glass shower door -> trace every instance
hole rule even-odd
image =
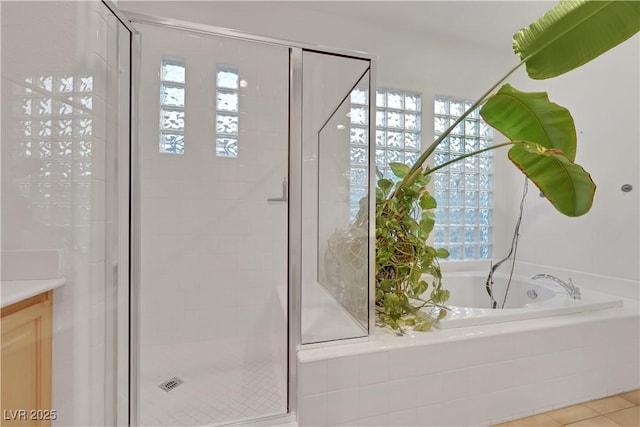
[[[304,50],[302,57],[302,184],[303,188],[302,223],[301,343],[305,344],[365,337],[369,334],[370,320],[370,271],[373,247],[370,219],[369,185],[371,168],[370,144],[371,127],[370,94],[375,92],[371,90],[371,59]]]
[[[201,425],[222,424],[287,413],[287,233],[289,48],[262,44],[138,22],[142,45],[140,96],[140,214],[141,234],[139,334],[138,419],[140,425]]]

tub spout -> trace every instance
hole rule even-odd
[[[531,276],[532,280],[543,278],[549,279],[555,282],[561,286],[566,290],[570,297],[577,300],[581,299],[580,289],[574,285],[571,278],[568,279],[568,282],[564,282],[564,281],[552,275],[548,274],[538,274]]]

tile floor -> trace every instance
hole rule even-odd
[[[640,427],[640,389],[625,393],[564,408],[496,425],[493,427]]]
[[[246,344],[242,339],[221,341],[204,341],[142,348],[139,403],[140,409],[140,426],[200,426],[226,424],[261,417],[286,414],[286,378],[282,363],[287,363],[267,351],[257,352],[252,343]],[[160,389],[157,385],[173,377],[179,378],[185,382],[169,392]]]

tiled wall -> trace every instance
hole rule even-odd
[[[59,251],[61,272],[67,283],[54,292],[52,409],[56,409],[58,415],[53,425],[73,426],[100,425],[107,423],[107,401],[113,398],[114,390],[104,385],[115,373],[107,361],[113,359],[115,335],[106,331],[116,312],[107,299],[107,291],[114,291],[115,282],[107,283],[109,277],[107,269],[113,266],[108,254],[117,253],[118,242],[107,236],[112,227],[118,204],[112,199],[115,179],[118,94],[117,22],[100,2],[58,2],[54,4],[16,2],[2,4],[3,77],[2,88],[2,250],[31,250],[50,249]]]
[[[286,49],[215,38],[140,24],[143,45],[140,122],[141,178],[141,337],[143,346],[246,337],[246,341],[268,339],[267,335],[273,333],[272,311],[278,309],[276,287],[287,287],[287,202],[267,202],[268,198],[282,198],[282,183],[287,174],[287,155],[288,53]],[[181,58],[186,68],[185,143],[184,154],[159,153],[159,70],[163,58]],[[248,83],[240,89],[238,157],[217,157],[215,149],[215,75],[218,64],[236,65],[241,79]],[[254,344],[251,356],[265,348]],[[286,329],[286,322],[277,325]]]
[[[412,336],[396,337],[384,331],[372,342],[301,351],[298,355],[298,405],[298,421],[301,426],[413,426],[474,426],[505,421],[636,388],[640,385],[638,352],[640,348],[638,306],[627,300],[631,308],[600,311],[596,314],[583,314],[483,327],[466,328],[455,331],[437,330]]]

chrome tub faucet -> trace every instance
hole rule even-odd
[[[543,273],[541,274],[536,274],[530,277],[533,280],[544,278],[549,279],[555,282],[564,288],[572,299],[578,300],[582,298],[581,297],[580,288],[576,287],[573,283],[571,278],[568,279],[568,282],[564,282],[564,281],[552,275]]]

